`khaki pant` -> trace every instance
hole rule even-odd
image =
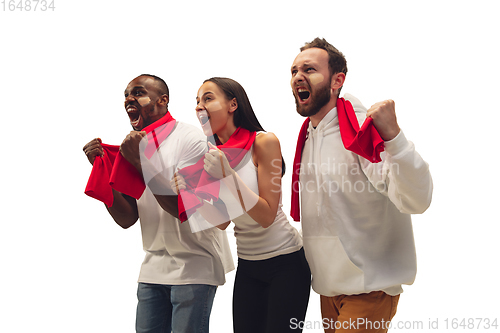
[[[395,315],[399,299],[399,295],[395,296],[391,296],[381,291],[375,291],[367,294],[351,295],[341,295],[332,297],[320,296],[324,331],[327,333],[337,333],[346,332],[353,333],[357,332],[370,333],[383,333],[387,332],[389,323]]]

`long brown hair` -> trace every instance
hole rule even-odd
[[[265,131],[258,120],[254,112],[248,97],[243,87],[236,81],[229,78],[217,77],[213,77],[202,82],[213,82],[221,89],[229,100],[236,98],[238,106],[234,113],[234,118],[233,118],[235,126],[244,128],[250,131]],[[283,158],[281,155],[282,161],[282,177],[285,172],[285,163]],[[214,132],[214,138],[217,143],[218,137]]]

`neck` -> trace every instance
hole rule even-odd
[[[231,124],[216,133],[219,139],[223,144],[227,142],[233,133],[236,131],[237,127],[233,124]]]
[[[335,107],[336,107],[337,101],[337,95],[333,96],[332,97],[328,103],[321,108],[319,112],[314,115],[309,117],[312,125],[313,127],[317,127],[318,125],[321,121],[329,112],[331,110]]]
[[[149,120],[145,126],[145,127],[150,125],[162,118],[164,116],[165,116],[168,111],[169,110],[161,110],[163,111],[159,113],[154,115],[150,115]]]

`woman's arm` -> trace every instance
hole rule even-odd
[[[224,204],[216,203],[213,205],[203,200],[204,205],[200,207],[196,210],[202,215],[203,218],[211,224],[224,231],[229,225],[231,221],[230,221]]]
[[[228,170],[233,176],[223,178],[224,184],[228,187],[235,198],[239,200],[243,208],[248,214],[253,219],[263,227],[267,229],[274,221],[277,213],[281,192],[281,181],[282,161],[280,144],[276,136],[272,133],[262,133],[257,136],[254,143],[254,161],[257,167],[257,172],[259,195],[250,190],[236,172],[232,168]],[[228,165],[225,161],[225,169],[228,169]]]

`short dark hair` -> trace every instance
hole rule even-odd
[[[142,74],[139,76],[145,76],[153,78],[157,84],[158,88],[159,88],[158,92],[162,95],[167,95],[169,98],[169,90],[168,86],[165,81],[161,78],[157,76],[149,74]]]
[[[339,50],[329,43],[323,38],[316,37],[313,41],[307,43],[302,47],[300,49],[301,52],[308,49],[313,48],[319,48],[324,50],[328,53],[329,59],[328,63],[330,71],[331,71],[331,75],[342,72],[342,73],[347,74],[348,68],[347,70],[347,65],[346,60],[343,54]]]
[[[209,81],[215,83],[225,94],[228,100],[236,99],[238,106],[234,113],[234,117],[233,118],[235,126],[244,128],[250,131],[264,131],[264,130],[257,118],[250,103],[249,99],[243,87],[236,81],[229,78],[217,77],[213,77],[202,82],[204,83]],[[285,172],[285,163],[282,156],[282,177]],[[213,137],[216,137],[215,133]]]

